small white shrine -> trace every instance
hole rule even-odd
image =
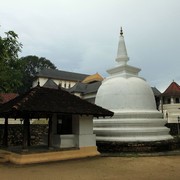
[[[119,42],[117,56],[116,60],[118,64],[113,68],[107,70],[109,75],[102,83],[97,93],[95,102],[96,104],[114,112],[114,116],[111,118],[104,118],[94,119],[94,133],[97,135],[96,140],[100,142],[146,142],[168,140],[172,139],[172,137],[169,133],[169,129],[165,127],[166,121],[162,118],[162,114],[156,108],[155,99],[151,88],[147,82],[142,78],[137,75],[141,69],[128,65],[129,57],[128,57],[126,48],[122,29],[121,29]]]

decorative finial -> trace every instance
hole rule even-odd
[[[40,87],[40,83],[38,78],[38,85],[36,86]]]
[[[123,31],[121,26],[120,33],[120,35],[123,36]]]

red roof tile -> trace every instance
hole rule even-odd
[[[180,96],[180,87],[176,82],[172,82],[169,86],[164,92],[163,94],[162,92],[162,96]]]
[[[2,93],[4,94],[0,94],[0,104],[3,104],[13,99],[19,95],[15,93],[4,93],[6,94]]]

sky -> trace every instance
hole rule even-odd
[[[7,0],[0,3],[0,35],[5,37],[4,32],[12,30],[18,34],[19,40],[23,45],[22,52],[18,55],[22,57],[30,55],[34,55],[48,59],[60,70],[90,74],[94,74],[97,72],[104,77],[108,76],[106,70],[116,66],[117,62],[115,60],[117,53],[117,49],[119,38],[120,27],[123,27],[125,41],[128,54],[130,59],[128,64],[136,67],[141,68],[140,76],[146,79],[149,84],[163,92],[173,80],[180,84],[180,0]]]

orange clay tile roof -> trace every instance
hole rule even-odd
[[[103,77],[97,73],[86,77],[82,82],[83,83],[89,83],[93,82],[102,81],[103,79]]]

